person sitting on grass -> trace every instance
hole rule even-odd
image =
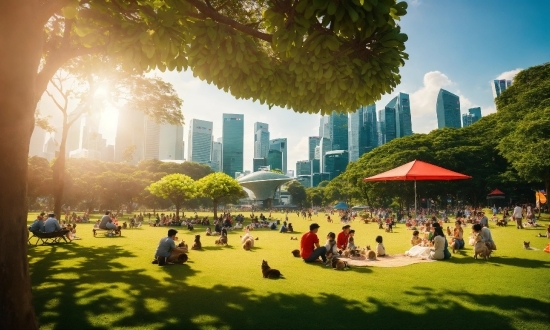
[[[484,242],[488,249],[492,251],[497,249],[495,243],[492,238],[492,236],[490,230],[486,227],[482,227],[481,224],[475,224],[472,226],[472,230],[474,234],[481,235],[482,239],[482,242]]]
[[[414,232],[413,230],[413,235],[411,239],[411,245],[414,246],[422,243],[422,239],[419,236],[419,232],[420,231],[416,230]]]
[[[433,231],[433,248],[431,249],[430,256],[431,259],[438,260],[448,259],[451,257],[451,253],[448,250],[448,243],[443,232],[443,230],[439,224],[436,223],[432,225]]]
[[[382,257],[386,256],[386,251],[384,246],[383,245],[383,240],[382,236],[377,236],[375,240],[378,244],[377,245],[377,257]]]
[[[356,250],[357,248],[354,243],[354,238],[355,230],[350,230],[348,238],[348,241],[347,248],[351,250]]]
[[[102,218],[100,222],[99,228],[101,229],[108,230],[114,230],[116,229],[116,225],[113,223],[111,215],[111,212],[107,210]]]
[[[293,232],[293,228],[292,223],[288,223],[288,226],[287,231],[292,233]]]
[[[344,225],[342,228],[342,232],[339,233],[337,237],[337,248],[340,250],[344,250],[347,248],[348,240],[350,229],[350,225]]]
[[[177,230],[173,229],[169,229],[167,237],[165,237],[160,240],[154,256],[153,264],[158,264],[159,266],[170,265],[174,263],[168,261],[168,259],[171,255],[172,251],[180,249],[176,246],[175,242],[178,238],[176,236]],[[186,251],[181,250],[183,254]]]
[[[319,246],[319,240],[317,236],[317,232],[320,227],[317,223],[312,223],[310,226],[310,231],[306,233],[301,237],[300,248],[300,255],[306,263],[317,261],[320,256],[324,262],[326,262],[326,254],[327,250],[325,246]]]
[[[284,221],[280,229],[280,233],[286,233],[287,231],[287,223],[288,222]]]
[[[461,223],[459,220],[455,222],[455,228],[453,234],[452,242],[451,244],[453,254],[457,250],[463,249],[465,245],[465,243],[463,237],[463,231]]]

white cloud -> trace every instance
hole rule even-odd
[[[459,96],[461,108],[461,113],[466,113],[468,109],[477,106],[477,105],[459,91],[457,84],[452,81],[447,75],[439,71],[432,71],[425,74],[423,80],[423,86],[410,94],[411,112],[413,131],[416,133],[427,133],[437,128],[436,106],[436,102],[439,91],[442,88]]]
[[[523,70],[524,69],[518,68],[513,70],[504,72],[497,76],[495,79],[500,79],[513,80],[514,78],[519,72]]]
[[[419,0],[411,0],[411,5],[415,6],[419,6],[422,2]]]

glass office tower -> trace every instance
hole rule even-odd
[[[244,115],[240,114],[223,114],[223,126],[222,141],[223,147],[222,151],[223,155],[222,159],[223,172],[232,177],[235,177],[235,172],[243,172],[243,161],[244,139]]]
[[[440,89],[437,99],[436,105],[436,109],[438,124],[438,128],[450,127],[455,128],[461,128],[460,103],[458,96],[443,89]]]

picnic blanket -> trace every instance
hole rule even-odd
[[[347,262],[351,266],[362,267],[366,266],[385,267],[398,267],[405,266],[418,263],[431,262],[436,260],[418,258],[416,257],[410,257],[403,254],[398,254],[400,255],[395,255],[380,257],[375,260],[369,260],[363,257],[345,258],[339,258],[339,259]]]

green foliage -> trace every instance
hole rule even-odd
[[[497,98],[498,115],[503,119],[508,120],[500,123],[500,132],[507,132],[498,145],[499,153],[507,159],[522,179],[531,182],[544,182],[547,192],[550,187],[550,157],[548,152],[550,145],[550,63],[533,67],[519,73],[514,80],[514,84]]]
[[[394,0],[350,1],[328,1],[306,0],[282,2],[241,0],[237,1],[187,1],[173,0],[139,1],[122,0],[112,1],[80,1],[74,0],[61,11],[61,16],[53,16],[45,27],[47,49],[52,53],[67,44],[81,52],[102,52],[124,65],[127,70],[192,70],[194,75],[239,98],[249,99],[302,112],[327,114],[335,110],[343,112],[353,111],[362,105],[374,103],[382,94],[391,92],[400,82],[399,69],[409,57],[404,48],[407,37],[396,22],[406,14],[407,3]],[[43,57],[49,61],[48,52]]]
[[[292,204],[299,206],[302,206],[306,201],[307,197],[306,190],[301,183],[295,180],[292,180],[288,185],[287,192],[291,195],[292,199]]]
[[[214,213],[217,217],[217,208],[220,201],[225,198],[240,198],[246,195],[242,188],[236,180],[224,173],[219,172],[215,172],[204,177],[197,181],[198,193],[203,197],[205,197],[213,201],[214,205]]]
[[[52,171],[49,162],[44,158],[34,156],[28,159],[27,180],[28,180],[27,187],[27,194],[30,206],[32,205],[36,199],[36,198],[49,196],[52,192],[51,190],[52,178]]]
[[[188,176],[183,174],[170,174],[165,176],[158,181],[150,184],[147,188],[152,194],[172,201],[176,208],[176,215],[179,215],[179,210],[183,202],[196,196],[197,188],[194,180]]]
[[[324,189],[322,188],[317,187],[314,187],[310,188],[306,188],[306,195],[307,197],[306,201],[308,205],[319,206],[323,205],[324,195]]]
[[[280,174],[285,175],[285,173],[283,173],[283,171],[279,169],[271,169],[270,172]]]

